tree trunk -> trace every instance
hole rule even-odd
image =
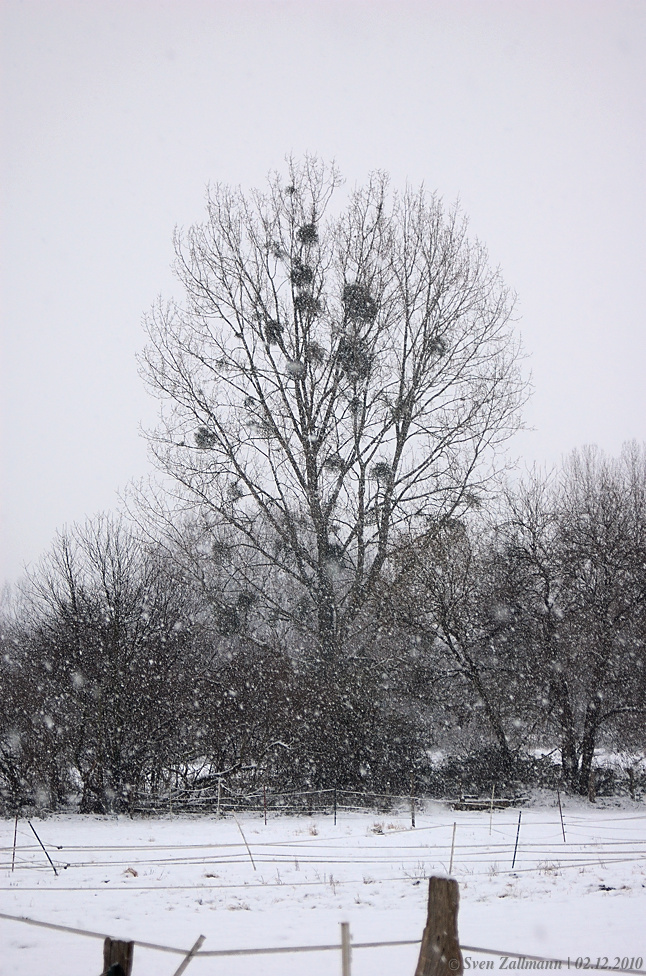
[[[494,707],[486,690],[477,666],[467,659],[467,673],[483,704],[484,710],[498,743],[504,766],[508,767],[511,763],[511,753],[499,710]]]
[[[589,795],[589,788],[596,741],[596,736],[598,725],[598,704],[595,700],[587,704],[581,748],[581,760],[578,783],[578,791],[582,796]]]
[[[574,723],[567,684],[563,678],[559,677],[552,683],[550,691],[552,699],[555,703],[559,719],[561,744],[560,746],[562,770],[565,781],[571,789],[578,791],[579,779],[579,757],[576,742]]]
[[[335,661],[337,656],[337,641],[336,614],[333,597],[327,592],[321,592],[318,599],[318,639],[321,652],[321,659],[323,663],[331,663]]]

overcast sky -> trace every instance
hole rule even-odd
[[[157,408],[138,379],[135,355],[142,345],[141,316],[159,294],[180,296],[170,271],[172,229],[201,220],[207,181],[257,186],[288,154],[310,151],[335,160],[350,183],[362,182],[374,167],[390,171],[395,184],[424,182],[450,202],[459,199],[472,229],[519,298],[520,327],[536,391],[525,415],[534,432],[519,435],[515,451],[529,463],[555,464],[573,448],[591,442],[614,454],[627,439],[646,440],[646,275],[646,2],[642,0],[388,0],[22,0],[2,0],[2,532],[0,579],[12,581],[48,547],[57,528],[118,505],[117,491],[147,471],[146,449],[139,427],[154,423]]]

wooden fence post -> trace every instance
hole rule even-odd
[[[349,923],[345,922],[341,924],[341,941],[342,963],[342,976],[351,976],[351,944]]]
[[[421,948],[415,976],[463,976],[463,961],[458,938],[457,920],[459,900],[459,891],[458,884],[454,879],[431,877],[429,881],[429,890],[427,920],[423,935]]]
[[[108,937],[104,940],[103,963],[103,973],[112,976],[131,976],[133,963],[134,947],[135,943],[112,939]]]

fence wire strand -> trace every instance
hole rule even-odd
[[[332,951],[340,951],[342,947],[341,943],[319,945],[207,950],[199,950],[194,954],[195,958],[281,954]],[[570,964],[578,957],[564,959],[514,951],[464,945],[460,944],[460,949],[465,952],[541,962],[560,968],[570,968]],[[0,912],[1,919],[76,935],[103,940],[110,937],[104,934],[37,920],[24,916],[15,916]],[[352,950],[420,945],[422,939],[372,942],[352,942]],[[191,950],[151,943],[138,940],[132,940],[137,947],[185,956]],[[611,972],[633,976],[640,970],[622,969],[612,967]]]

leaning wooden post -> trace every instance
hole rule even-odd
[[[103,973],[112,976],[131,976],[133,963],[134,949],[135,942],[131,941],[130,942],[112,939],[108,937],[104,940],[103,965]]]
[[[457,922],[459,899],[458,883],[454,879],[431,877],[429,881],[429,890],[427,920],[423,935],[420,953],[415,976],[460,976],[463,972],[463,960],[459,944]]]
[[[182,961],[173,976],[182,976],[182,975],[192,960],[198,952],[204,942],[206,937],[204,935],[200,935],[191,949]]]
[[[563,842],[566,843],[566,835],[564,825],[563,815],[561,802],[560,795],[560,791],[557,787],[557,796],[559,812],[563,838]]]
[[[517,852],[518,846],[521,823],[522,811],[519,811],[519,815],[518,822],[516,838],[513,856],[512,863],[512,870],[514,869]]]
[[[58,877],[58,873],[54,864],[50,856],[36,831],[29,819],[26,820],[29,826],[46,856],[53,870],[54,874]]]

